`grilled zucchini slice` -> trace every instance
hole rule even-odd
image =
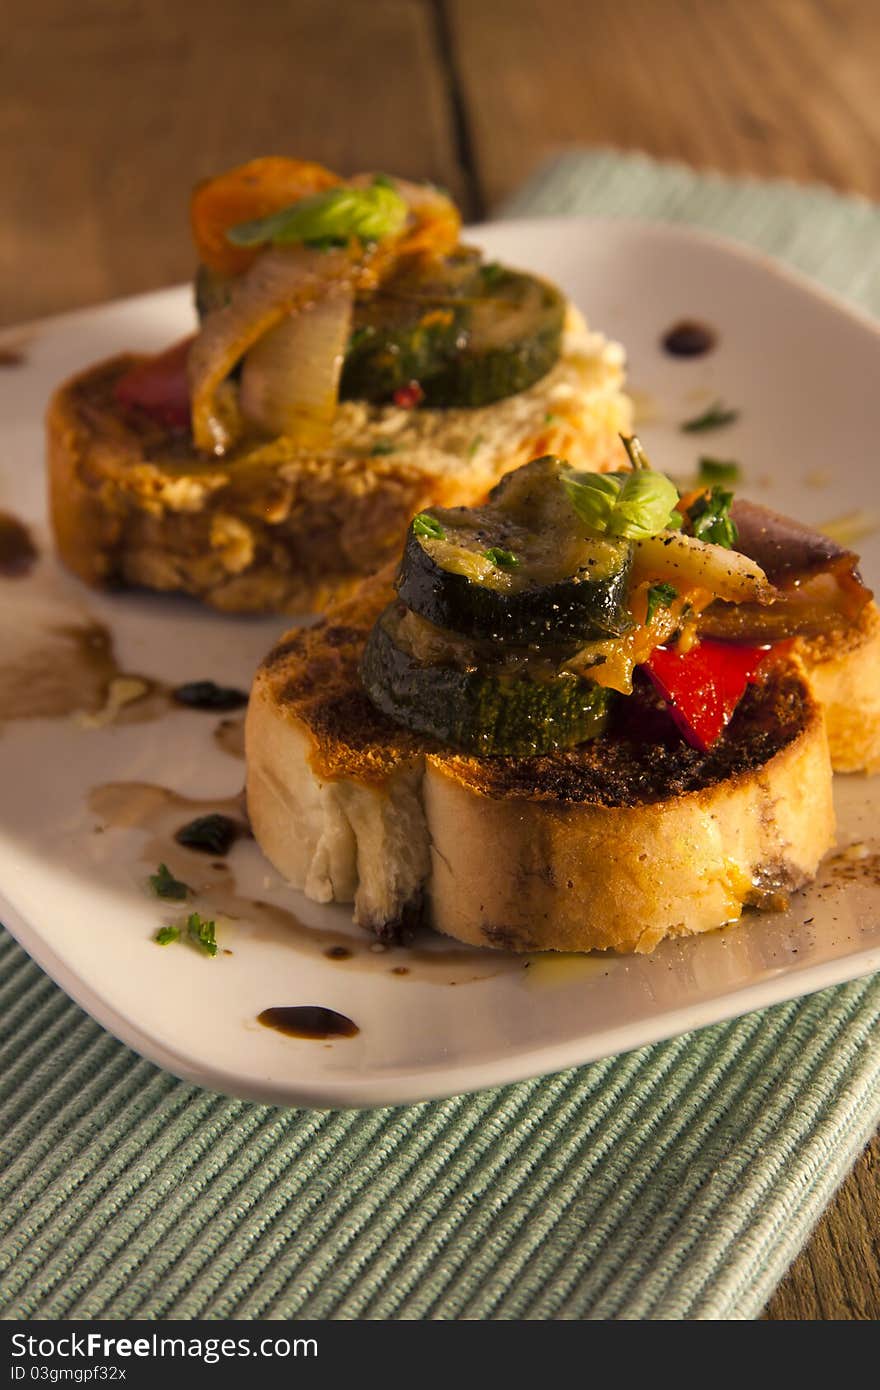
[[[493,491],[487,506],[480,508],[432,508],[418,515],[409,527],[397,586],[400,597],[411,609],[435,625],[477,638],[517,644],[559,644],[572,641],[588,642],[622,634],[632,625],[628,607],[632,545],[623,539],[586,537],[562,484],[565,465],[548,455],[510,474]]]
[[[546,374],[558,361],[566,306],[564,298],[554,286],[534,276],[492,264],[483,265],[475,253],[466,250],[439,262],[405,273],[356,306],[354,328],[341,379],[341,396],[378,402],[393,400],[394,392],[415,380],[423,392],[423,404],[430,407],[480,407],[527,389]]]
[[[420,661],[406,638],[405,623],[411,619],[401,601],[389,605],[372,629],[362,658],[361,677],[369,698],[381,711],[397,723],[474,754],[528,756],[551,753],[583,742],[603,732],[614,693],[570,672],[554,669],[540,661],[533,666],[525,659],[511,667],[478,667],[453,659],[444,664]]]

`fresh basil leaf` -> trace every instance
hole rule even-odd
[[[627,476],[622,485],[607,531],[610,535],[635,539],[653,536],[668,527],[671,515],[679,499],[678,491],[674,484],[663,475],[646,469],[640,469]]]
[[[576,513],[589,530],[602,534],[607,531],[620,492],[621,482],[617,476],[605,474],[578,474],[563,477],[563,484]]]
[[[356,236],[365,241],[375,241],[398,232],[403,228],[407,215],[407,204],[398,191],[386,181],[377,180],[368,188],[338,186],[310,196],[265,217],[242,223],[227,230],[226,239],[235,246],[254,248],[268,244],[281,245],[304,243],[326,247],[333,244],[346,244],[349,239]]]

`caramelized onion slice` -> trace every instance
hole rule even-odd
[[[756,562],[741,553],[674,531],[663,531],[654,536],[634,541],[633,584],[657,580],[668,581],[678,588],[686,587],[704,589],[714,596],[737,603],[750,601],[761,604],[772,602],[774,592],[763,570]]]
[[[227,410],[218,409],[218,389],[245,353],[284,319],[298,313],[327,294],[328,290],[353,286],[357,267],[353,252],[349,247],[326,250],[298,246],[266,250],[233,285],[228,303],[207,316],[190,349],[188,364],[192,404],[192,430],[196,449],[221,455],[234,440],[235,425]]]
[[[304,448],[321,448],[328,442],[336,409],[341,368],[351,328],[354,294],[351,282],[334,286],[307,308],[288,316],[254,345],[244,357],[239,398],[244,419],[271,436],[285,435]]]

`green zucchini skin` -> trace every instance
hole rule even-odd
[[[627,604],[632,554],[631,547],[623,548],[620,569],[607,579],[592,582],[588,572],[510,594],[490,589],[462,575],[442,569],[409,527],[396,588],[399,596],[413,612],[439,627],[450,629],[471,637],[513,644],[557,645],[572,641],[585,642],[623,633],[631,622]]]
[[[535,680],[522,673],[513,676],[440,665],[421,665],[396,642],[396,626],[405,610],[399,601],[386,608],[370,633],[361,663],[361,678],[371,702],[393,721],[472,754],[482,756],[531,756],[551,753],[582,743],[604,731],[614,692],[565,671],[548,680]]]

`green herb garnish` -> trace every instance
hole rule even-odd
[[[735,460],[722,460],[706,456],[702,456],[699,461],[698,481],[707,483],[718,482],[738,482],[742,473],[740,466]]]
[[[210,956],[216,956],[218,949],[215,934],[215,921],[203,918],[197,913],[193,913],[187,918],[186,927],[188,938]]]
[[[164,899],[177,900],[184,900],[192,891],[188,884],[176,879],[164,863],[160,863],[155,874],[149,875],[149,883],[156,896]]]
[[[492,547],[484,552],[485,557],[494,565],[500,568],[514,568],[519,565],[519,561],[516,555],[512,552],[500,547]]]
[[[663,582],[650,587],[647,596],[646,623],[650,624],[658,608],[663,607],[668,608],[678,596],[678,591],[671,583]]]
[[[721,401],[717,400],[704,410],[701,414],[682,423],[680,427],[682,431],[692,433],[708,431],[722,427],[735,421],[739,418],[740,411],[725,406]]]
[[[180,928],[173,925],[169,925],[161,928],[157,931],[153,939],[157,943],[163,946],[178,941],[181,935]]]
[[[483,434],[477,434],[471,441],[468,447],[467,454],[468,459],[473,457],[483,442],[484,438]]]
[[[562,479],[575,510],[583,523],[594,533],[635,539],[650,537],[674,524],[678,515],[675,510],[679,497],[675,485],[663,475],[652,470],[638,439],[620,436],[633,465],[633,472],[625,474],[573,474]]]
[[[384,439],[380,439],[375,441],[370,450],[370,455],[374,457],[390,455],[395,449],[395,445],[390,440]]]
[[[335,187],[308,197],[265,217],[239,224],[226,231],[226,239],[235,246],[252,247],[306,243],[313,245],[345,245],[353,236],[369,242],[400,232],[407,218],[407,204],[391,181],[380,174],[368,188]]]
[[[438,521],[427,513],[417,514],[411,523],[413,534],[419,537],[441,539],[445,538],[445,531]]]
[[[484,264],[481,268],[481,276],[486,287],[490,287],[495,285],[509,274],[508,268],[496,261],[492,261]]]
[[[375,330],[369,325],[365,325],[354,329],[349,338],[346,355],[355,351],[361,347],[375,336]]]
[[[689,509],[689,518],[693,535],[700,540],[728,548],[733,548],[738,538],[738,531],[735,523],[730,516],[730,508],[733,501],[733,493],[718,486],[712,486],[708,493],[696,499]]]
[[[636,435],[628,436],[621,434],[619,437],[627,454],[634,471],[651,470],[651,465],[640,441]]]

